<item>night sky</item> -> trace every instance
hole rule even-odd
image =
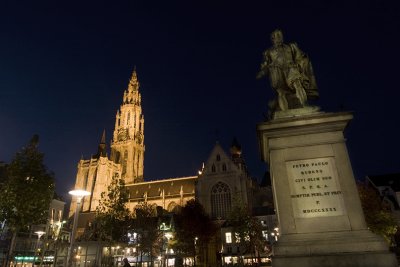
[[[260,159],[255,125],[263,121],[268,102],[274,95],[267,80],[256,80],[263,51],[271,45],[269,35],[276,28],[282,29],[286,42],[297,42],[300,48],[309,55],[315,72],[321,99],[316,103],[326,112],[353,111],[355,117],[345,132],[350,156],[356,178],[361,179],[367,175],[399,172],[400,130],[399,121],[400,85],[400,7],[395,2],[361,1],[357,4],[340,2],[260,1],[225,2],[215,1],[120,1],[116,4],[99,1],[80,1],[75,3],[56,1],[0,1],[0,161],[9,162],[15,153],[36,133],[40,135],[40,150],[45,153],[45,162],[49,169],[55,172],[58,192],[68,198],[66,192],[73,188],[77,163],[82,155],[87,158],[96,153],[102,130],[106,130],[108,146],[113,131],[116,112],[135,66],[141,83],[142,105],[145,118],[145,180],[195,175],[218,139],[227,152],[235,135],[241,144],[251,175],[261,178],[267,167]]]

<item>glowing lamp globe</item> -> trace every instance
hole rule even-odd
[[[89,196],[91,193],[87,191],[79,189],[75,190],[69,191],[69,194],[73,196],[75,196],[79,198],[86,197],[84,196]]]

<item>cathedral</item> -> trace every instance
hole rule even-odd
[[[249,209],[259,206],[265,206],[270,201],[264,196],[260,196],[257,183],[249,176],[245,162],[242,157],[240,144],[234,139],[228,155],[217,142],[214,146],[202,169],[197,176],[177,177],[145,182],[144,177],[144,155],[145,151],[144,138],[144,117],[141,104],[140,84],[135,69],[127,87],[123,94],[122,103],[116,114],[115,126],[110,147],[112,152],[108,155],[104,131],[96,154],[88,159],[82,159],[78,162],[75,188],[83,189],[90,192],[90,196],[84,198],[82,202],[82,212],[95,214],[102,192],[106,192],[113,176],[122,177],[129,191],[129,198],[128,207],[132,212],[138,203],[145,201],[155,207],[161,207],[169,212],[173,212],[185,205],[187,201],[195,198],[204,206],[205,210],[213,220],[225,219],[230,211],[234,196],[239,196],[243,204],[247,205]],[[69,216],[73,215],[76,209],[76,200],[72,199]],[[84,229],[78,229],[79,233]]]

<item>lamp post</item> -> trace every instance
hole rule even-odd
[[[37,234],[38,238],[36,243],[34,256],[33,259],[32,266],[34,266],[35,262],[36,254],[38,249],[41,236],[42,236],[46,233],[43,231],[36,231],[35,234]]]
[[[194,257],[193,266],[195,267],[196,265],[196,248],[198,237],[195,237],[194,240]]]
[[[78,189],[76,190],[69,191],[69,194],[76,197],[77,199],[77,205],[74,217],[73,227],[71,235],[70,245],[68,251],[67,258],[66,267],[69,267],[72,262],[72,252],[75,239],[75,234],[78,222],[79,214],[80,211],[82,198],[90,195],[90,192],[83,190]]]

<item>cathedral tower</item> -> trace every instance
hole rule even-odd
[[[137,76],[136,70],[134,70],[127,89],[124,92],[122,104],[116,115],[115,127],[111,144],[111,160],[121,165],[121,174],[126,184],[141,182],[143,182],[144,156],[145,149],[144,142],[144,115],[142,114],[141,97],[139,90],[140,85]]]
[[[124,92],[123,101],[120,108],[117,112],[114,132],[111,144],[111,155],[110,159],[108,158],[106,142],[105,131],[103,133],[99,144],[97,153],[88,159],[81,159],[78,164],[78,168],[75,185],[75,189],[81,189],[91,192],[90,197],[83,198],[82,209],[83,212],[94,212],[98,206],[100,201],[102,192],[107,192],[107,188],[111,182],[112,178],[116,176],[124,179],[126,184],[130,184],[139,182],[143,182],[143,171],[144,153],[145,149],[144,144],[144,117],[142,113],[141,102],[141,96],[139,92],[139,83],[137,79],[136,71],[134,71],[127,88]],[[70,216],[74,214],[76,210],[76,198],[71,201]]]

